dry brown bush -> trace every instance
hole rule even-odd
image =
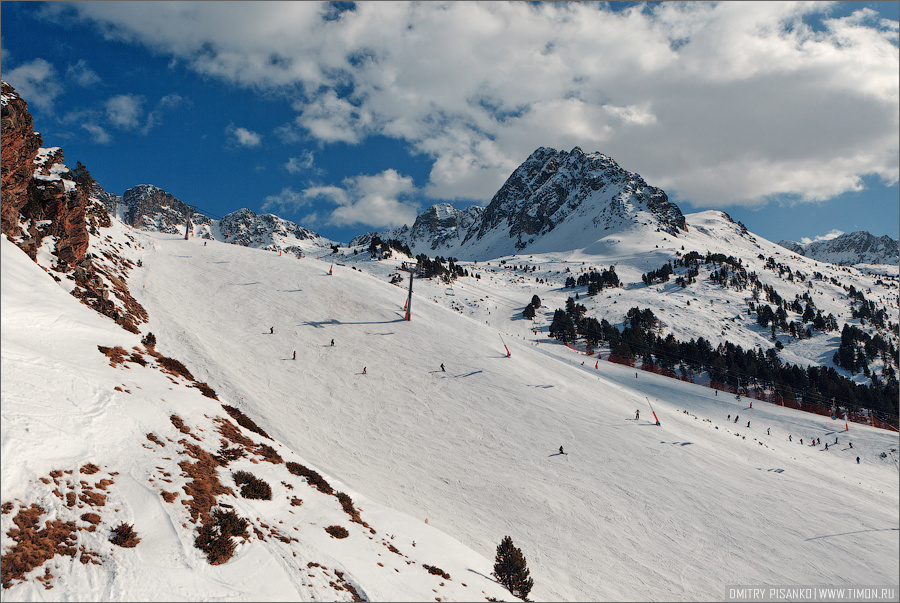
[[[330,534],[334,538],[341,539],[349,537],[349,532],[344,528],[340,526],[334,525],[325,528],[325,531]]]
[[[253,421],[238,409],[235,407],[227,405],[223,405],[223,407],[236,422],[243,427],[249,430],[265,437],[271,439],[269,435]]]
[[[232,474],[234,481],[240,488],[240,493],[242,497],[250,499],[271,500],[271,487],[265,481],[260,479],[246,471],[237,471]]]
[[[314,471],[296,462],[288,462],[286,465],[287,469],[293,474],[307,479],[307,482],[315,487],[321,492],[329,495],[333,495],[333,489],[321,475]]]
[[[134,531],[132,525],[123,522],[112,529],[113,534],[109,539],[112,543],[124,548],[134,548],[141,540]]]

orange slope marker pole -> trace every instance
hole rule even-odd
[[[649,398],[646,398],[650,407],[652,413],[656,422],[657,427],[658,426],[662,426],[656,415],[654,409],[653,411],[652,405],[649,400]]]

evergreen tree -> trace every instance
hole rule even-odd
[[[526,561],[519,548],[514,546],[510,536],[505,536],[497,547],[493,575],[504,586],[515,596],[527,601],[527,597],[533,586],[533,580],[529,576],[529,572]]]
[[[524,309],[522,314],[525,319],[532,319],[536,316],[535,308],[532,304],[528,304]]]
[[[536,294],[532,296],[531,305],[537,308],[541,307],[541,300]]]

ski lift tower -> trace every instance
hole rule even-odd
[[[188,240],[193,224],[192,225],[191,218],[195,212],[196,214],[197,206],[187,205],[188,211],[186,212],[185,229],[185,240]]]
[[[405,315],[404,320],[409,321],[411,320],[411,303],[413,287],[413,278],[417,269],[416,265],[412,265],[404,261],[400,269],[410,273],[408,296],[405,309]]]

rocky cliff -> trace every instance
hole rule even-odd
[[[133,263],[103,241],[99,229],[112,226],[105,200],[108,196],[79,162],[73,171],[66,164],[60,147],[40,148],[41,138],[35,131],[26,103],[7,82],[2,82],[2,232],[82,302],[110,318],[127,330],[138,333],[137,325],[147,320],[146,312],[129,293],[126,280]]]

